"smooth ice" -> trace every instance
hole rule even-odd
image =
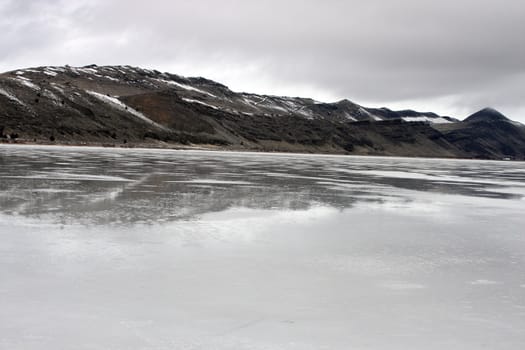
[[[193,349],[342,349],[524,349],[525,341],[525,163],[485,161],[216,152],[20,146],[0,146],[0,350],[65,349]]]

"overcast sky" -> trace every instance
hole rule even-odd
[[[492,106],[513,119],[525,121],[525,1],[521,0],[345,0],[259,0],[175,0],[169,1],[75,0],[0,0],[0,72],[24,67],[48,65],[126,64],[191,76],[203,76],[228,85],[232,90],[272,94],[310,97],[329,102],[345,98],[367,106],[416,109],[436,112],[461,118],[486,106]]]

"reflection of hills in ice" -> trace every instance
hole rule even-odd
[[[525,342],[525,275],[525,246],[523,210],[525,187],[525,163],[294,155],[283,155],[78,148],[0,146],[0,305],[1,349],[70,349],[81,343],[103,349],[387,349],[522,349]]]
[[[0,187],[0,208],[3,213],[51,219],[66,223],[104,224],[109,223],[163,222],[191,218],[205,213],[221,211],[231,207],[243,207],[257,209],[306,209],[315,204],[344,209],[362,201],[407,203],[422,195],[444,193],[476,197],[521,198],[525,193],[525,172],[521,163],[418,159],[263,154],[210,152],[185,152],[154,150],[119,150],[88,148],[2,147],[0,162],[2,169]]]

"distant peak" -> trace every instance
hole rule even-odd
[[[353,106],[357,105],[353,102],[347,99],[343,99],[337,102],[336,103],[336,104],[341,105]]]
[[[479,111],[480,112],[486,113],[497,114],[503,116],[503,114],[502,114],[494,108],[490,107],[486,107]]]
[[[508,121],[510,120],[501,113],[495,109],[490,107],[487,107],[471,115],[465,119],[465,122],[480,122],[482,121],[487,122],[504,121]]]

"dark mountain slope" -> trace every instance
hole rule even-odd
[[[471,115],[463,121],[467,123],[486,122],[498,122],[502,121],[505,122],[509,122],[510,120],[498,111],[492,108],[485,108]]]
[[[486,108],[471,115],[462,122],[456,123],[449,125],[442,125],[438,127],[444,135],[445,139],[468,154],[469,157],[485,159],[498,159],[502,158],[521,159],[525,159],[525,126],[519,123],[512,121],[497,111],[491,108]]]
[[[386,108],[366,108],[348,100],[331,103],[323,103],[307,98],[282,97],[233,92],[223,85],[204,78],[187,78],[167,73],[126,66],[112,66],[100,67],[92,65],[84,67],[41,67],[0,74],[0,132],[5,142],[77,143],[137,146],[174,147],[184,144],[204,144],[233,149],[417,156],[498,158],[511,157],[523,160],[525,140],[523,128],[491,109],[482,110],[461,122],[454,118],[409,110],[393,111]]]

